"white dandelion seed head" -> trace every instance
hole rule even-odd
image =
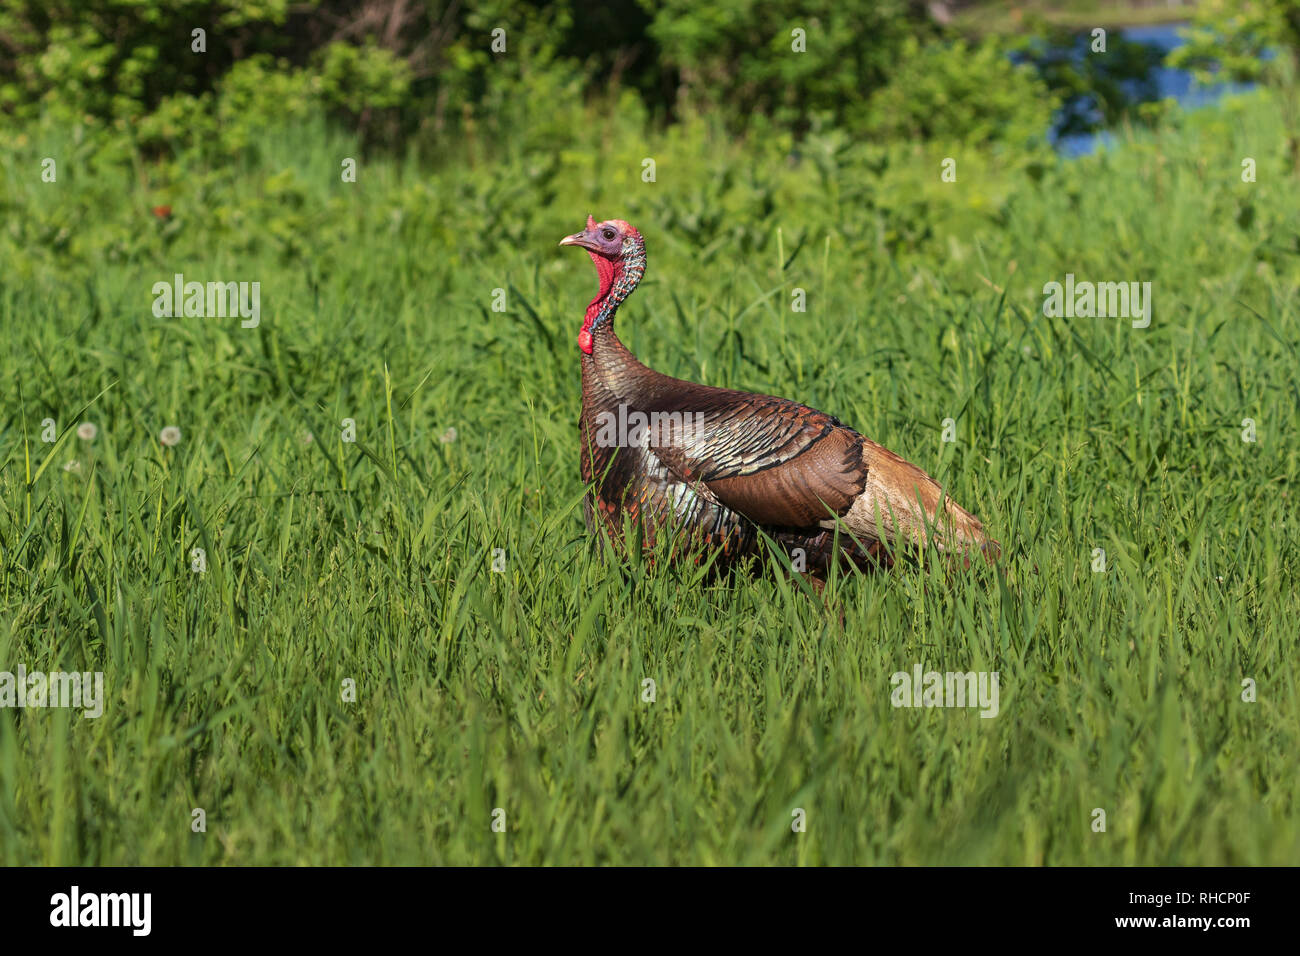
[[[440,437],[440,442],[445,443],[451,443],[456,441],[458,437],[458,433],[454,427],[448,427]]]
[[[170,425],[163,428],[160,433],[159,438],[162,445],[169,447],[177,445],[181,440],[182,434],[179,427]]]
[[[97,437],[98,429],[94,423],[90,422],[83,422],[78,425],[76,435],[81,439],[85,441],[92,441]]]

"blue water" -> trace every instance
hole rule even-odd
[[[1208,105],[1228,94],[1239,93],[1251,88],[1255,84],[1243,83],[1228,83],[1212,86],[1198,86],[1190,72],[1166,67],[1162,64],[1151,71],[1150,78],[1154,83],[1156,99],[1172,98],[1185,108],[1192,109]],[[1187,26],[1184,22],[1126,28],[1117,31],[1120,38],[1156,48],[1164,55],[1185,42],[1178,32]],[[1094,132],[1074,135],[1054,136],[1053,141],[1059,153],[1071,158],[1089,154],[1101,147],[1112,145],[1115,137],[1105,129]]]

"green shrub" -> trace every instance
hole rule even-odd
[[[1033,66],[1012,64],[1003,45],[989,40],[974,46],[960,40],[950,45],[934,43],[922,47],[915,39],[908,39],[888,83],[874,94],[870,103],[870,130],[876,136],[892,139],[909,138],[944,141],[976,146],[1001,141],[1019,149],[1032,141],[1044,142],[1055,104]]]
[[[642,2],[656,13],[648,32],[660,48],[662,62],[677,72],[688,106],[723,108],[740,124],[756,111],[796,128],[806,129],[820,116],[853,123],[863,119],[863,106],[871,94],[889,81],[901,45],[914,34],[933,35],[935,27],[909,3],[898,0],[812,0],[801,4],[778,0],[732,0],[703,4],[688,0],[671,0],[661,3]],[[796,52],[794,30],[803,30],[804,52]]]
[[[52,111],[63,118],[102,121],[133,118],[153,110],[165,97],[202,93],[239,58],[290,46],[283,27],[289,14],[289,0],[222,0],[216,3],[193,0],[0,0],[0,109],[21,118]],[[205,52],[195,52],[194,30],[205,30]]]

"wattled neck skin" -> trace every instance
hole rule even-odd
[[[596,333],[607,329],[611,334],[600,339],[612,338],[616,342],[616,337],[612,336],[614,316],[619,306],[634,291],[644,274],[646,261],[644,241],[638,236],[625,238],[621,257],[612,260],[589,249],[589,255],[597,268],[600,286],[597,295],[588,306],[578,339],[580,350],[591,356],[598,340]]]

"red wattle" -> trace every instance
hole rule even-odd
[[[591,324],[600,313],[607,297],[611,293],[614,283],[622,274],[623,269],[621,261],[614,262],[588,249],[588,253],[597,269],[599,282],[599,291],[587,308],[584,323],[578,337],[578,343],[581,350],[589,356],[593,351],[593,337],[591,333]]]

